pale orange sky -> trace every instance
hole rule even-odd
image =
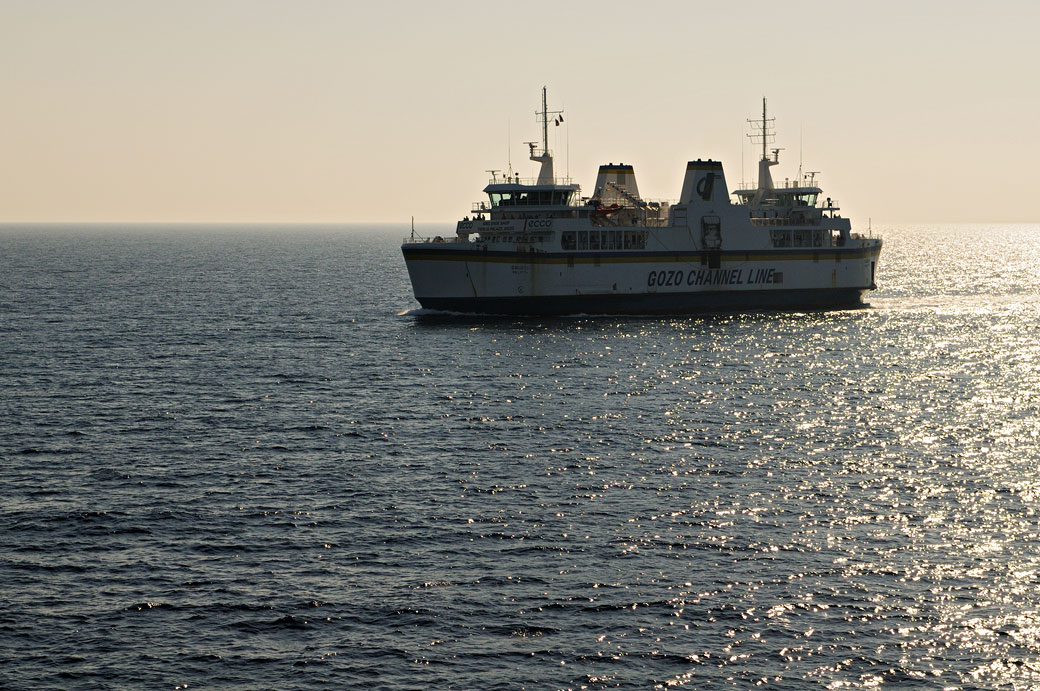
[[[754,169],[755,153],[741,139],[767,96],[783,151],[777,178],[796,174],[801,147],[804,170],[822,171],[819,182],[855,222],[1038,222],[1033,163],[1040,158],[1038,69],[1040,4],[1032,2],[653,2],[342,2],[310,0],[76,0],[0,0],[0,222],[150,221],[279,222],[451,221],[467,213],[486,182],[486,168],[505,168],[510,147],[515,170],[533,176],[537,165],[525,161],[523,142],[540,136],[534,116],[543,83],[549,87],[550,107],[566,109],[566,125],[551,132],[559,172],[568,171],[589,193],[600,162],[633,163],[644,198],[676,199],[687,159],[721,158],[732,188]]]

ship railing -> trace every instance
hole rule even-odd
[[[402,240],[402,244],[412,244],[455,243],[460,241],[456,236],[440,236],[424,237],[417,234],[413,237],[409,236],[405,236]]]
[[[517,184],[530,186],[539,185],[538,178],[534,177],[509,176],[499,176],[489,179],[488,184]],[[569,177],[556,177],[551,184],[556,185],[569,185],[573,184],[573,178]]]
[[[525,204],[492,206],[486,202],[473,202],[471,206],[471,214],[478,214],[489,213],[493,211],[505,211],[549,209],[572,209],[586,205],[585,204],[576,199],[565,205],[551,205]]]
[[[805,227],[817,227],[821,226],[821,218],[809,216],[807,217],[790,217],[766,218],[751,217],[750,221],[752,226],[759,227],[784,227],[788,226]]]
[[[773,189],[811,189],[822,190],[814,179],[804,178],[801,180],[793,180],[785,178],[783,181],[774,181]],[[742,181],[739,187],[733,190],[731,194],[737,194],[742,193],[746,195],[754,195],[758,190],[758,183],[754,181],[750,182]]]

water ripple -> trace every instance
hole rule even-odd
[[[4,459],[0,562],[6,595],[0,604],[1,686],[45,688],[132,686],[464,688],[771,687],[1031,688],[1040,685],[1040,530],[1037,526],[1040,447],[1040,227],[934,228],[890,228],[872,309],[678,319],[595,318],[485,319],[414,311],[395,239],[360,229],[7,229],[0,233],[0,275],[5,276],[0,319],[0,457]],[[965,266],[961,248],[969,238],[975,250]]]

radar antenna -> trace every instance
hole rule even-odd
[[[762,147],[762,160],[768,160],[768,145],[775,141],[775,131],[773,126],[775,118],[767,118],[767,100],[763,96],[762,120],[756,120],[748,119],[748,123],[750,123],[755,130],[747,135],[755,144],[761,143]]]
[[[551,116],[560,116],[558,122],[563,122],[562,116],[564,111],[547,111],[547,87],[543,86],[542,95],[542,109],[536,115],[541,122],[543,136],[542,145],[542,155],[548,154],[548,123]],[[532,145],[532,156],[534,150]]]
[[[535,114],[540,118],[542,126],[542,149],[540,153],[536,153],[536,142],[527,142],[530,149],[530,159],[539,162],[541,166],[536,184],[541,185],[555,185],[555,176],[553,170],[553,158],[548,148],[548,124],[551,115],[557,126],[562,120],[562,111],[548,111],[547,104],[547,89],[543,85],[542,94],[542,109]]]
[[[755,144],[761,144],[762,153],[758,168],[758,186],[756,194],[752,201],[755,206],[761,203],[769,196],[774,187],[769,168],[778,164],[779,152],[783,149],[773,148],[773,158],[769,158],[769,145],[775,141],[775,131],[773,125],[776,119],[767,117],[767,100],[763,96],[762,103],[762,115],[761,120],[748,120],[752,127],[752,132],[747,135]]]

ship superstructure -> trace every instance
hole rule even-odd
[[[580,186],[556,177],[547,132],[550,117],[562,119],[562,111],[548,111],[546,91],[543,87],[540,120],[542,127],[541,148],[530,142],[530,159],[541,165],[535,180],[495,171],[484,190],[488,200],[474,205],[471,214],[457,223],[455,238],[404,242],[402,249],[416,298],[425,309],[492,314],[674,314],[744,310],[842,307],[862,304],[862,295],[873,288],[881,240],[856,234],[833,202],[817,203],[823,191],[815,185],[815,173],[775,186],[769,169],[779,162],[779,149],[770,157],[767,147],[773,131],[764,106],[759,133],[763,145],[757,186],[729,193],[721,162],[710,160],[690,160],[677,203],[642,200],[632,164],[601,164],[592,195],[582,198]]]

